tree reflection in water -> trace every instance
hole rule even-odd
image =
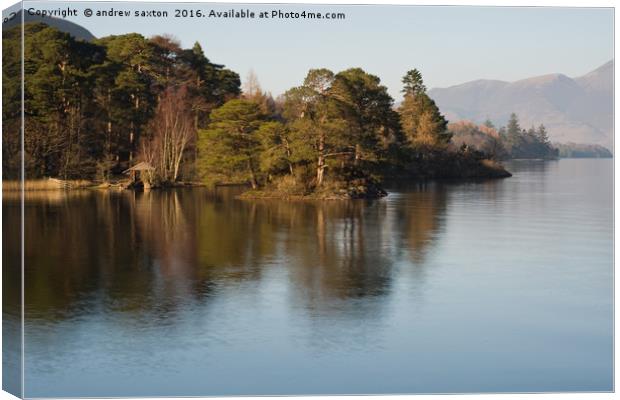
[[[440,228],[447,197],[442,187],[415,186],[403,189],[391,198],[374,201],[325,201],[321,202],[243,201],[233,198],[239,189],[230,188],[135,192],[48,192],[27,194],[25,220],[26,305],[27,318],[52,320],[74,317],[97,310],[140,314],[147,312],[150,318],[165,319],[181,308],[204,302],[231,287],[248,282],[260,282],[267,270],[277,269],[288,279],[296,298],[309,312],[334,309],[335,301],[385,295],[392,285],[394,265],[404,256],[416,265],[422,263]],[[19,213],[5,212],[5,226],[18,227]],[[18,241],[4,243],[8,252],[17,251]],[[12,200],[5,198],[5,211],[9,210]]]

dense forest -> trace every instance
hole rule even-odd
[[[89,42],[76,40],[68,34],[39,23],[25,25],[24,41],[25,97],[25,172],[28,179],[47,177],[105,179],[121,172],[136,159],[145,157],[145,149],[160,146],[159,169],[163,179],[179,179],[181,167],[188,169],[194,156],[189,145],[196,130],[206,127],[211,110],[240,95],[240,79],[237,74],[209,61],[198,44],[191,49],[183,49],[170,37],[158,36],[148,39],[138,34],[111,36]],[[3,131],[3,171],[5,179],[15,179],[18,173],[19,125],[21,91],[19,78],[20,62],[20,28],[3,31],[3,120],[8,123]]]
[[[302,83],[276,99],[262,91],[255,76],[249,76],[242,91],[238,74],[208,59],[197,42],[191,49],[183,49],[177,41],[167,36],[144,37],[135,33],[105,37],[89,42],[74,39],[68,34],[39,23],[25,25],[25,121],[24,158],[26,179],[50,177],[108,182],[120,178],[126,169],[141,162],[150,167],[140,176],[143,182],[157,187],[182,181],[214,184],[246,183],[254,189],[254,195],[340,195],[348,197],[374,197],[384,194],[379,183],[386,177],[428,178],[510,176],[501,166],[492,160],[501,158],[491,149],[476,149],[455,145],[447,121],[427,93],[421,74],[413,68],[402,77],[404,101],[397,107],[379,78],[359,68],[335,72],[325,69],[311,69]],[[11,77],[20,76],[20,30],[14,28],[3,33],[4,118],[3,179],[18,179],[19,159],[20,81]],[[540,138],[544,133],[522,131],[515,119],[516,128],[510,124],[500,134],[505,150],[515,155],[533,137]]]

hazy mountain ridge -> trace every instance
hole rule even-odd
[[[600,67],[580,77],[572,78],[560,73],[548,74],[511,82],[498,80],[480,79],[445,88],[433,88],[428,93],[436,102],[449,121],[468,120],[481,123],[490,118],[496,125],[504,125],[513,111],[518,114],[522,127],[538,126],[542,123],[547,127],[550,138],[555,142],[570,142],[599,144],[611,149],[613,144],[613,59]],[[25,14],[25,22],[42,22],[68,33],[77,38],[89,41],[94,40],[95,36],[82,26],[63,19],[36,16]],[[21,19],[20,12],[16,17],[3,25],[3,29],[8,29],[18,25]]]
[[[54,27],[60,31],[68,33],[77,39],[89,41],[96,39],[96,38],[90,31],[83,27],[70,21],[64,19],[49,17],[43,17],[26,13],[24,16],[24,23],[36,23],[34,22],[42,23]],[[3,30],[12,28],[21,24],[21,11],[16,14],[14,18],[3,24],[2,28]]]
[[[551,140],[558,142],[594,143],[611,148],[613,141],[613,60],[582,76],[574,78],[558,73],[543,75],[512,82],[482,79],[446,88],[436,88],[429,91],[429,95],[434,99],[449,120],[454,121],[465,119],[480,123],[488,119],[499,125],[505,124],[512,112],[517,113],[523,127],[537,126],[542,123],[547,127]]]

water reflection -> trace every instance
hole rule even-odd
[[[402,200],[396,211],[397,231],[400,235],[400,244],[399,248],[406,252],[410,260],[415,264],[422,264],[428,251],[432,249],[434,242],[442,228],[443,218],[446,211],[447,199],[447,193],[446,184],[435,182],[424,182],[415,184],[394,186]]]
[[[509,166],[516,176],[502,181],[422,183],[391,188],[389,197],[376,201],[331,202],[235,201],[236,188],[153,191],[146,193],[105,191],[28,193],[25,204],[26,266],[26,371],[29,397],[257,394],[368,393],[597,390],[612,388],[612,177],[611,160],[563,160],[557,164]],[[5,257],[19,257],[19,200],[6,195],[3,200]],[[20,298],[19,286],[5,286],[6,298]],[[19,268],[5,265],[4,275],[19,278]]]
[[[68,192],[61,196],[58,192],[36,193],[27,195],[25,216],[26,308],[28,318],[58,319],[75,317],[91,311],[93,307],[116,312],[153,312],[168,316],[176,309],[191,302],[206,302],[220,290],[247,281],[259,281],[269,268],[283,268],[306,308],[333,308],[332,300],[385,295],[391,288],[393,264],[405,253],[413,262],[422,263],[427,249],[432,247],[446,204],[447,192],[439,187],[414,186],[394,198],[376,201],[328,202],[243,201],[234,199],[237,188],[219,188],[216,192],[203,189],[138,192]],[[18,213],[7,213],[5,221],[10,226],[19,221]]]
[[[20,220],[21,210],[18,196],[15,201],[8,204],[3,201],[3,217],[2,227],[3,231],[2,242],[2,287],[3,291],[2,302],[2,334],[3,368],[2,372],[3,382],[3,389],[17,395],[21,395],[21,383],[22,379],[21,372],[22,357],[21,338],[21,327],[22,323],[21,316],[21,247],[20,243],[21,235],[21,225]]]

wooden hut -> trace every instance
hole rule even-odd
[[[122,173],[129,174],[131,184],[136,184],[139,180],[143,185],[145,190],[151,189],[152,178],[152,174],[155,169],[150,163],[142,161]]]

